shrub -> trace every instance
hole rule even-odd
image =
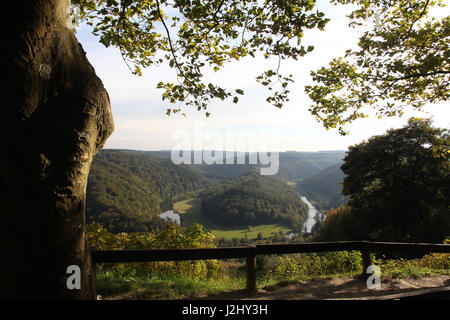
[[[172,224],[169,225],[159,233],[144,232],[132,233],[112,233],[98,223],[93,223],[87,226],[87,238],[90,246],[102,250],[122,250],[145,249],[188,248],[208,248],[215,247],[213,234],[204,232],[202,225],[195,224],[182,231],[179,226]],[[198,279],[204,279],[214,276],[218,271],[219,267],[216,260],[202,260],[198,261],[179,261],[157,262],[122,264],[104,264],[99,266],[99,270],[118,271],[128,269],[148,275],[162,275],[166,276],[183,275],[189,276]]]
[[[303,278],[327,275],[342,274],[353,274],[361,271],[361,257],[358,251],[347,252],[346,250],[341,252],[332,252],[320,255],[316,254],[285,256],[277,256],[277,261],[270,271],[270,272],[274,278],[280,280],[288,278]]]

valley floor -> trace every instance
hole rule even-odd
[[[253,239],[257,238],[258,234],[260,233],[262,237],[267,238],[271,237],[272,233],[282,232],[285,234],[292,232],[292,228],[278,224],[272,224],[252,226],[251,228],[247,227],[225,227],[213,222],[201,213],[201,200],[199,197],[180,201],[173,204],[173,211],[181,215],[181,219],[189,225],[197,223],[202,225],[218,239],[225,238],[223,239],[231,240],[234,238],[239,239],[244,238]]]

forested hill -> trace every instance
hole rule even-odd
[[[289,181],[293,181],[307,178],[317,173],[326,168],[337,164],[341,165],[346,151],[320,151],[318,152],[286,152],[280,153],[280,167],[278,175],[282,178]]]
[[[300,193],[308,198],[320,211],[326,211],[331,208],[338,208],[345,200],[342,194],[342,183],[345,175],[340,168],[342,162],[326,168],[307,178],[297,182],[295,189]]]
[[[101,150],[94,159],[89,176],[87,190],[87,222],[96,221],[101,223],[111,231],[141,231],[157,229],[165,222],[157,216],[161,211],[162,206],[164,210],[173,196],[218,184],[228,183],[235,178],[257,169],[256,165],[247,164],[237,165],[175,165],[171,160],[171,151]],[[288,181],[293,181],[310,177],[328,166],[341,162],[344,155],[343,151],[331,152],[284,152],[279,154],[280,168],[278,176]],[[274,188],[285,191],[286,182],[276,183],[266,177],[260,180],[264,186],[259,189],[266,195],[270,195],[269,188]],[[287,218],[274,213],[277,218],[270,221],[285,221]],[[293,198],[289,187],[288,197],[283,198],[289,203]],[[258,204],[264,203],[263,198],[256,196]],[[322,180],[323,184],[329,182]],[[295,223],[290,220],[289,224]]]
[[[317,173],[326,168],[336,164],[342,164],[342,160],[345,155],[345,151],[338,151],[299,152],[293,151],[279,153],[279,169],[278,176],[288,181],[294,181],[307,178]],[[217,177],[222,177],[233,178],[254,170],[258,167],[248,163],[248,152],[246,155],[246,164],[236,165],[238,164],[228,165],[208,165],[204,164],[190,165],[188,167],[194,167],[204,172]],[[123,150],[127,152],[150,155],[158,158],[167,159],[171,159],[171,151],[166,150],[158,151],[143,151]],[[226,155],[224,151],[224,164]]]
[[[155,186],[160,198],[165,199],[177,194],[202,187],[206,182],[207,179],[204,173],[192,166],[180,165],[176,165],[169,159],[156,158],[148,155],[135,152],[124,152],[113,150],[103,150],[95,157],[94,161],[103,160],[116,165],[142,178]]]
[[[226,226],[252,226],[264,224],[280,223],[291,227],[297,231],[302,230],[303,225],[307,218],[308,212],[307,208],[293,188],[287,185],[284,181],[277,177],[271,176],[262,176],[257,172],[251,172],[240,176],[228,183],[219,186],[213,187],[203,193],[202,210],[202,215],[207,215],[209,219]]]
[[[160,203],[174,195],[208,186],[211,182],[200,172],[194,168],[188,168],[183,165],[176,165],[167,159],[159,159],[143,154],[110,150],[101,150],[93,161],[88,181],[86,213],[88,222],[95,221],[99,222],[112,231],[143,231],[157,228],[164,223],[157,215],[161,212]]]

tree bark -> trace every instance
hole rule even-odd
[[[0,20],[2,28],[3,53],[0,62],[3,80],[0,89],[1,114],[0,119],[0,130],[3,141],[0,152],[0,296],[4,298],[38,298],[87,299],[94,298],[91,262],[85,235],[85,197],[88,174],[93,157],[113,131],[113,122],[108,95],[72,31],[68,26],[68,0],[11,1],[7,12]],[[70,275],[66,272],[69,265],[78,265],[81,270],[81,289],[69,289],[65,283]]]

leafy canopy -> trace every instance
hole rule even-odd
[[[386,134],[372,137],[366,142],[350,147],[347,155],[341,168],[346,175],[343,185],[343,194],[350,196],[349,204],[352,208],[352,214],[356,215],[360,223],[356,230],[366,237],[377,240],[410,241],[441,241],[450,231],[450,130],[431,127],[431,120],[411,118],[404,128],[389,130]]]
[[[357,50],[348,50],[344,56],[332,60],[329,65],[311,73],[315,85],[306,86],[306,91],[313,102],[310,111],[327,129],[338,127],[341,134],[347,134],[346,124],[367,116],[361,109],[366,106],[374,107],[378,116],[401,116],[405,107],[409,106],[420,111],[428,103],[435,103],[449,100],[450,58],[450,16],[438,20],[429,14],[432,7],[444,7],[441,0],[330,0],[336,4],[353,4],[359,7],[349,15],[353,27],[368,25],[369,29],[360,37]]]
[[[208,103],[213,99],[218,98],[222,100],[232,97],[234,103],[238,102],[239,96],[245,92],[237,87],[234,91],[212,83],[206,83],[204,76],[206,67],[218,72],[227,62],[261,54],[266,58],[278,57],[279,61],[289,58],[296,59],[313,50],[312,46],[305,47],[300,43],[305,30],[317,28],[323,30],[328,20],[321,11],[313,11],[315,0],[267,0],[263,1],[253,0],[212,0],[208,1],[194,0],[73,0],[74,4],[79,5],[82,17],[93,27],[93,32],[106,47],[113,46],[119,48],[123,58],[133,73],[141,75],[141,68],[165,62],[176,70],[177,82],[160,82],[157,87],[164,90],[163,99],[179,106],[167,110],[168,114],[181,111],[181,104],[194,107],[200,110],[206,110]],[[276,69],[265,70],[256,80],[271,90],[277,90],[266,99],[277,107],[281,107],[288,99],[288,84],[293,81],[292,75],[283,75],[279,73],[279,63]]]
[[[119,48],[123,58],[133,73],[141,75],[141,68],[166,62],[176,71],[176,82],[159,82],[158,88],[163,89],[162,99],[178,106],[167,109],[167,113],[180,112],[183,105],[205,110],[212,99],[231,99],[236,104],[244,91],[238,88],[228,89],[204,79],[205,71],[211,69],[218,72],[226,63],[262,53],[265,58],[278,57],[278,65],[261,73],[256,80],[273,92],[267,97],[267,101],[280,108],[288,101],[288,84],[294,81],[292,74],[284,75],[280,73],[280,62],[285,59],[296,59],[313,50],[313,46],[304,47],[300,42],[306,29],[323,30],[328,20],[321,11],[315,10],[315,0],[209,0],[73,0],[81,9],[82,16],[93,28],[93,32],[106,47],[113,46]],[[309,110],[325,128],[338,128],[341,134],[347,134],[346,125],[354,120],[368,116],[361,110],[366,106],[374,107],[378,116],[401,116],[406,105],[421,110],[425,104],[449,100],[450,51],[449,46],[450,20],[448,16],[439,20],[430,16],[430,8],[444,6],[440,0],[329,0],[334,4],[354,5],[356,9],[349,15],[352,27],[369,26],[359,40],[359,49],[346,51],[345,56],[332,60],[329,65],[311,73],[314,84],[306,86],[305,90],[314,103]]]

